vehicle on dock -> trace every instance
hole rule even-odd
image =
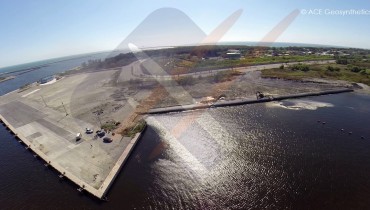
[[[94,130],[90,128],[86,128],[86,134],[91,134],[95,131]]]
[[[106,131],[98,130],[96,133],[98,137],[104,137],[106,133],[104,132]]]
[[[103,142],[108,143],[112,142],[113,141],[112,138],[108,137],[104,137],[103,140]]]
[[[81,140],[82,136],[82,134],[81,133],[77,133],[76,136],[76,141],[77,141]]]

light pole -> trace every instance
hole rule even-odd
[[[66,116],[68,116],[68,114],[63,102],[62,101],[62,105],[66,113]]]
[[[44,103],[47,108],[47,105],[42,95],[41,96],[42,100]]]

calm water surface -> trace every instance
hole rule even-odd
[[[2,209],[93,209],[106,208],[115,209],[278,209],[370,209],[370,97],[352,93],[315,97],[304,99],[303,104],[307,103],[311,106],[291,110],[298,101],[288,101],[279,106],[272,104],[259,104],[225,108],[210,109],[205,112],[200,111],[149,116],[148,120],[149,126],[108,194],[109,202],[101,202],[86,194],[79,194],[76,186],[65,180],[59,180],[56,172],[45,167],[42,161],[37,159],[11,136],[6,129],[0,126],[0,205]],[[317,109],[311,107],[318,102],[328,105]],[[196,119],[192,124],[188,119]]]
[[[37,70],[18,75],[14,79],[3,82],[0,82],[0,95],[2,95],[19,88],[23,85],[30,83],[37,82],[39,79],[72,69],[79,66],[84,62],[86,62],[89,60],[100,59],[104,59],[110,53],[105,52],[103,53],[90,54],[82,55],[72,56],[61,58],[52,59],[41,61],[25,64],[15,66],[7,67],[0,68],[0,75],[5,72],[12,72],[31,68],[38,67],[42,67]],[[8,74],[5,76],[12,76],[12,74]]]

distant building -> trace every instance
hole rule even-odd
[[[226,57],[230,59],[239,59],[241,58],[241,54],[240,50],[231,49],[230,48],[226,54]]]

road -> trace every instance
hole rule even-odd
[[[146,62],[146,60],[142,60],[131,63],[133,64],[122,67],[121,73],[117,80],[117,81],[121,82],[128,81],[132,79],[137,79],[154,78],[158,80],[172,80],[175,75],[171,75],[153,74],[147,74],[143,72],[140,65],[142,62]],[[286,63],[277,63],[275,64],[268,64],[251,66],[234,68],[233,69],[244,73],[252,71],[258,71],[266,69],[279,68],[282,64],[286,65]],[[191,76],[195,77],[202,76],[211,76],[218,72],[227,71],[231,68],[227,68],[225,69],[220,69],[190,73],[186,73],[177,75],[175,76]],[[323,60],[319,61],[315,61],[295,62],[291,62],[287,64],[292,65],[300,63],[310,65],[314,64],[318,64],[335,63],[335,60]],[[156,71],[150,72],[160,72],[162,71]]]

